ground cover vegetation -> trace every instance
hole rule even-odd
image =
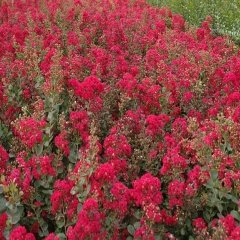
[[[43,239],[47,240],[116,239],[220,239],[235,240],[240,239],[239,213],[240,169],[240,51],[227,37],[215,37],[211,30],[212,17],[207,17],[199,28],[191,27],[181,15],[172,13],[169,9],[152,7],[144,1],[116,0],[60,0],[46,1],[3,1],[0,10],[0,193],[0,239],[21,240]]]
[[[212,29],[215,34],[225,35],[229,35],[234,39],[237,44],[240,44],[240,0],[147,0],[152,4],[159,7],[168,7],[174,12],[183,15],[186,20],[192,24],[199,26],[206,16],[211,15],[213,18]]]

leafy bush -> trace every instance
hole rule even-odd
[[[214,37],[210,31],[211,18],[207,18],[198,29],[187,26],[183,17],[168,10],[151,7],[143,1],[54,0],[46,1],[19,0],[2,3],[0,10],[0,169],[0,239],[20,240],[99,239],[239,239],[240,233],[239,195],[240,185],[239,145],[240,139],[240,53],[234,44],[222,37]]]
[[[213,25],[212,27],[217,34],[230,35],[236,42],[240,43],[240,32],[239,28],[240,24],[240,1],[236,0],[227,1],[225,0],[164,0],[149,0],[149,2],[160,7],[166,6],[170,7],[171,10],[176,13],[182,14],[186,20],[192,24],[199,26],[206,16],[211,15],[213,18]]]

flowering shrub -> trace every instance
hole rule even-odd
[[[21,0],[17,1],[1,1],[0,16],[0,210],[0,239],[43,239],[47,240],[110,239],[240,239],[240,206],[239,202],[240,180],[240,119],[240,53],[235,45],[222,37],[215,38],[211,33],[211,22],[208,17],[197,30],[187,24],[182,16],[173,14],[169,9],[153,8],[142,0],[131,1],[125,0],[68,0],[46,1]]]

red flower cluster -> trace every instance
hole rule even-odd
[[[104,88],[104,86],[98,78],[93,76],[88,76],[90,77],[86,77],[82,82],[77,81],[79,80],[73,79],[69,80],[69,84],[72,88],[73,87],[75,94],[85,100],[92,100],[97,98],[103,92]]]
[[[163,199],[162,200],[161,185],[160,180],[157,178],[152,176],[152,175],[148,173],[144,175],[139,179],[133,182],[133,186],[132,195],[136,204],[136,205],[140,205],[143,206],[152,203],[157,205],[161,204]]]
[[[19,226],[15,228],[14,228],[10,234],[9,239],[12,240],[34,240],[36,239],[32,233],[28,233],[25,227],[23,226]]]
[[[4,240],[4,232],[7,224],[6,224],[8,217],[6,213],[2,213],[0,216],[0,239],[3,240]]]
[[[76,79],[73,79],[69,80],[69,86],[73,88],[74,90],[75,95],[79,97],[84,100],[89,101],[90,106],[93,111],[96,111],[101,110],[102,106],[102,100],[100,96],[100,95],[104,90],[104,85],[100,80],[100,79],[94,76],[88,76],[90,77],[86,77],[82,82],[80,82]]]
[[[67,139],[67,135],[66,131],[64,131],[62,132],[55,137],[54,142],[57,148],[59,148],[62,152],[63,150],[64,155],[67,156],[70,154],[69,141]]]
[[[97,239],[103,239],[103,238],[105,234],[101,231],[102,227],[102,223],[103,215],[99,212],[98,208],[98,204],[95,200],[90,198],[86,200],[81,211],[80,212],[78,217],[78,221],[74,228],[69,228],[68,231],[67,235],[69,240],[86,239],[86,238]]]
[[[23,144],[30,148],[34,147],[37,144],[42,142],[43,135],[43,131],[42,131],[46,124],[46,123],[44,120],[40,121],[38,121],[30,117],[31,118],[21,119],[16,123],[14,130],[15,135],[21,140]]]
[[[46,176],[56,176],[56,170],[52,167],[52,163],[53,157],[47,156],[43,156],[39,157],[35,157],[30,160],[31,165],[34,166],[32,170],[32,173],[35,179],[39,179],[40,177],[45,175]]]
[[[0,173],[5,171],[7,163],[9,159],[9,156],[6,150],[0,145]]]
[[[65,180],[57,180],[54,185],[54,191],[52,195],[51,196],[51,206],[52,204],[51,210],[53,214],[55,214],[60,211],[60,212],[64,211],[69,219],[72,219],[73,215],[77,213],[76,212],[78,204],[77,198],[70,193],[73,186],[73,183],[69,181]]]
[[[86,111],[83,111],[79,112],[71,112],[70,115],[70,120],[73,126],[73,129],[75,129],[81,137],[84,144],[88,143],[89,131],[88,132],[89,119]]]

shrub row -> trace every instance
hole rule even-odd
[[[223,38],[213,36],[210,27],[212,19],[208,17],[198,29],[189,27],[182,16],[165,9],[154,8],[142,1],[111,0],[58,0],[46,1],[21,0],[4,2],[0,9],[0,197],[0,239],[21,240],[43,239],[47,240],[112,239],[240,239],[239,193],[240,187],[240,117],[240,54],[235,45]]]

